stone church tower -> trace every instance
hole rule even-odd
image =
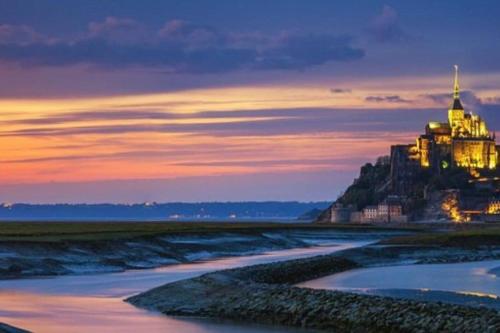
[[[460,100],[460,92],[458,76],[458,66],[455,64],[455,69],[453,95],[453,99],[448,114],[448,123],[434,122],[428,122],[425,133],[418,138],[415,147],[409,147],[411,154],[410,159],[418,160],[423,168],[432,168],[438,170],[441,168],[456,167],[465,168],[472,170],[485,169],[495,170],[498,165],[498,158],[497,147],[495,141],[495,136],[488,131],[485,121],[480,116],[465,111]]]

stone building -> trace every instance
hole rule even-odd
[[[403,207],[399,197],[395,196],[388,196],[385,200],[377,205],[373,205],[367,206],[363,209],[362,214],[362,221],[367,223],[376,222],[398,223],[407,222],[407,217],[403,213]]]
[[[388,198],[378,205],[377,210],[378,208],[378,220],[381,222],[392,222],[397,223],[402,222],[406,222],[406,218],[403,214],[403,207],[398,197],[389,196]]]
[[[378,206],[374,205],[368,205],[370,206],[366,206],[363,210],[363,221],[366,222],[372,222],[377,220],[378,218]]]
[[[499,157],[500,146],[496,146],[495,135],[489,132],[485,122],[480,116],[465,112],[460,100],[460,92],[458,78],[458,67],[455,65],[455,70],[453,100],[448,111],[448,122],[429,122],[425,129],[425,133],[417,137],[416,144],[392,146],[391,151],[392,179],[409,179],[401,173],[412,173],[416,166],[424,168],[430,168],[438,172],[443,169],[452,167],[467,168],[472,172],[478,169],[496,170],[499,164]],[[394,189],[400,193],[405,189]],[[398,185],[404,187],[404,184]]]

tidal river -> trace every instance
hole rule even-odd
[[[318,289],[340,290],[378,295],[434,301],[438,300],[447,302],[477,306],[486,306],[500,310],[500,260],[441,264],[404,265],[364,268],[352,270],[298,284],[299,287]]]
[[[318,255],[364,245],[373,241],[335,240],[326,245],[269,252],[262,254],[219,259],[197,263],[173,265],[155,269],[127,271],[122,273],[116,273],[92,275],[76,275],[51,278],[43,278],[0,281],[0,321],[36,332],[65,333],[111,332],[132,333],[145,332],[220,333],[239,332],[244,333],[301,332],[291,328],[260,326],[218,322],[204,320],[169,317],[139,309],[122,301],[126,297],[166,283],[197,276],[210,271]]]

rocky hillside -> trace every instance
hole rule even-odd
[[[472,176],[468,170],[451,168],[441,170],[437,173],[427,169],[416,169],[411,172],[405,172],[406,177],[397,179],[392,178],[394,171],[387,157],[380,157],[375,164],[368,163],[361,167],[360,174],[339,198],[334,202],[318,217],[317,222],[329,222],[331,217],[331,207],[335,204],[342,204],[345,208],[350,206],[355,210],[361,210],[369,205],[376,205],[385,199],[389,195],[396,195],[402,199],[404,212],[413,220],[454,219],[454,214],[451,210],[461,208],[469,210],[484,209],[485,203],[491,198],[499,195],[498,182],[489,188],[478,184],[478,179],[486,177],[493,178],[499,176],[497,171],[492,174]],[[448,202],[453,206],[443,210],[449,200],[457,202]],[[405,192],[397,191],[402,188],[406,188]]]
[[[355,210],[360,210],[369,205],[377,204],[389,194],[390,187],[390,164],[381,162],[381,158],[375,165],[368,163],[361,167],[359,177],[354,180],[353,184],[349,186],[343,194],[332,204],[339,203],[345,206],[352,206]],[[331,205],[317,218],[317,222],[323,222],[330,221],[331,215]]]

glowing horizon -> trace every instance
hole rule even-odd
[[[493,129],[500,127],[496,111],[500,103],[500,69],[492,65],[496,52],[484,53],[474,34],[461,36],[464,40],[443,42],[457,22],[449,21],[443,31],[443,21],[450,11],[461,12],[462,8],[446,8],[446,15],[438,9],[424,26],[412,4],[402,4],[395,8],[383,4],[369,5],[350,19],[334,14],[337,7],[352,11],[351,4],[323,4],[324,12],[303,4],[298,27],[279,14],[285,9],[279,4],[268,5],[276,20],[255,25],[231,5],[220,5],[233,16],[224,15],[225,22],[214,13],[200,16],[202,4],[179,17],[176,5],[166,3],[160,5],[168,15],[160,17],[149,8],[131,4],[120,12],[112,12],[98,4],[92,13],[82,2],[82,10],[63,20],[41,6],[40,22],[15,14],[0,13],[0,167],[0,201],[45,200],[43,192],[54,191],[54,200],[68,200],[68,192],[58,192],[56,184],[76,184],[122,181],[160,180],[169,183],[197,178],[201,185],[216,176],[219,182],[207,190],[206,200],[236,198],[227,188],[239,176],[242,192],[259,176],[270,194],[265,199],[290,198],[289,182],[315,187],[323,186],[319,175],[330,174],[327,186],[312,197],[319,200],[332,200],[355,177],[361,165],[389,152],[391,143],[410,143],[428,121],[444,120],[453,90],[452,65],[460,64],[462,99],[468,109],[481,114]],[[99,189],[80,195],[75,185],[73,200],[92,201]],[[487,19],[482,27],[476,25],[473,32],[494,36]],[[247,4],[255,20],[263,19],[260,6]],[[136,197],[139,202],[150,195],[148,187],[140,187]],[[109,201],[125,200],[119,189],[109,193]],[[310,199],[310,194],[297,187],[296,199]],[[34,197],[23,189],[32,186],[43,189]],[[474,46],[474,54],[461,51],[465,41]],[[247,195],[262,199],[263,194],[254,188]],[[425,39],[418,36],[419,28],[432,33]],[[190,198],[188,194],[179,186],[179,197]],[[157,200],[172,200],[170,195],[159,195]],[[298,19],[298,13],[287,12],[288,17]]]

